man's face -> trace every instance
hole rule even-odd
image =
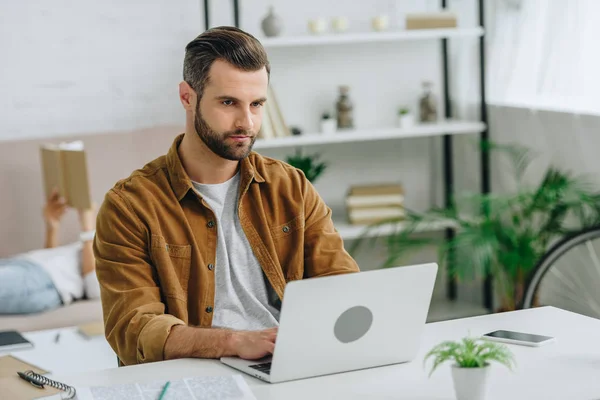
[[[209,149],[220,157],[230,160],[240,160],[248,156],[251,150],[261,126],[263,112],[262,108],[265,102],[268,88],[268,76],[265,68],[250,72],[240,70],[223,60],[216,60],[211,67],[209,74],[209,80],[205,87],[201,99],[197,105],[194,117],[194,124],[197,134]]]

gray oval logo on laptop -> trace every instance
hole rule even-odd
[[[372,312],[367,308],[363,306],[356,306],[347,310],[340,315],[335,323],[334,330],[335,337],[342,343],[349,343],[358,340],[366,334],[372,325],[373,317]]]

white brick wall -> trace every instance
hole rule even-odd
[[[200,2],[195,0],[102,0],[26,0],[20,1],[0,0],[0,140],[126,130],[169,124],[182,124],[184,114],[177,100],[177,86],[181,78],[181,68],[185,45],[204,29]]]

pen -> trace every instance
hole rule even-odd
[[[170,384],[170,381],[167,381],[162,390],[159,396],[158,400],[163,400],[163,399]]]
[[[34,386],[38,388],[43,389],[44,387],[44,385],[39,382],[26,374],[21,372],[17,372],[20,378],[28,382]]]

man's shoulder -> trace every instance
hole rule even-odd
[[[306,178],[301,170],[283,161],[262,155],[252,151],[249,156],[249,160],[256,172],[268,182],[273,182],[293,184],[303,184]]]
[[[155,190],[160,188],[164,189],[163,186],[168,183],[168,174],[166,162],[166,156],[163,155],[149,162],[141,168],[134,170],[128,177],[118,180],[111,189],[110,191],[116,194],[120,197],[131,197],[148,196],[148,190]]]

